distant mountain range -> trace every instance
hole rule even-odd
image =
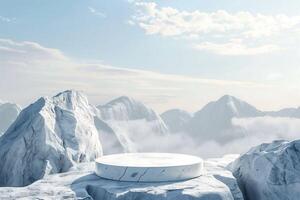
[[[261,111],[246,102],[229,95],[225,95],[216,101],[211,102],[206,105],[200,110],[192,114],[182,110],[169,110],[160,115],[161,116],[169,129],[176,132],[184,132],[190,134],[194,137],[198,138],[199,142],[203,141],[212,140],[217,141],[221,143],[225,143],[235,138],[243,136],[243,130],[239,129],[239,127],[234,127],[232,123],[232,118],[242,118],[259,117],[266,116],[277,117],[281,117],[300,118],[300,108],[290,108],[284,109],[277,111],[267,112]]]
[[[17,104],[11,103],[4,103],[0,101],[0,135],[2,135],[15,120],[19,114],[21,110],[21,109]]]
[[[69,90],[58,94],[51,98],[43,97],[27,107],[20,113],[15,121],[0,138],[0,157],[1,161],[0,170],[0,186],[22,186],[27,185],[43,177],[48,174],[58,173],[67,171],[76,163],[91,161],[103,153],[127,152],[136,150],[134,146],[140,140],[144,140],[144,137],[139,138],[138,135],[142,127],[154,134],[167,134],[167,129],[164,123],[156,113],[139,102],[126,97],[122,97],[112,101],[105,105],[96,107],[89,104],[85,95],[75,91]]]
[[[300,108],[291,108],[273,112],[263,112],[243,101],[228,95],[223,96],[219,100],[209,103],[200,110],[193,114],[177,109],[167,111],[159,115],[152,109],[140,102],[131,98],[123,96],[113,100],[104,105],[94,106],[89,103],[86,96],[76,91],[69,90],[60,93],[51,98],[43,97],[21,111],[17,105],[6,103],[0,105],[0,124],[1,130],[7,130],[0,138],[0,157],[1,161],[0,170],[0,186],[20,186],[27,185],[49,174],[68,171],[75,163],[90,161],[99,155],[123,152],[131,152],[140,151],[141,145],[154,136],[163,136],[170,137],[174,134],[179,132],[190,135],[199,144],[208,140],[224,143],[243,136],[243,130],[232,125],[232,118],[242,118],[266,116],[300,118]]]
[[[71,90],[67,90],[50,98],[42,97],[21,111],[17,105],[6,103],[0,104],[0,119],[2,130],[7,130],[0,138],[0,179],[1,195],[4,199],[10,199],[14,197],[38,196],[43,198],[50,196],[56,199],[67,194],[71,199],[78,195],[92,196],[102,198],[108,194],[106,190],[113,191],[112,195],[121,193],[127,197],[144,197],[149,194],[151,199],[161,198],[161,192],[175,194],[178,199],[182,196],[189,197],[180,189],[182,186],[193,199],[195,194],[200,198],[215,197],[225,199],[243,199],[243,195],[246,199],[281,199],[286,198],[297,199],[299,191],[299,152],[299,141],[290,142],[276,141],[271,144],[263,144],[252,149],[229,165],[227,159],[213,159],[205,161],[205,167],[208,173],[198,179],[190,180],[194,187],[186,189],[186,182],[175,183],[179,189],[174,189],[164,184],[159,184],[156,189],[151,185],[142,190],[140,185],[129,183],[116,184],[96,177],[90,167],[86,169],[96,157],[111,153],[140,151],[141,145],[158,136],[154,141],[165,139],[172,143],[172,137],[176,137],[182,133],[190,136],[197,146],[187,148],[200,147],[202,142],[209,140],[217,141],[222,144],[243,136],[243,130],[232,125],[232,119],[236,118],[263,117],[263,116],[300,118],[300,108],[290,108],[272,112],[261,111],[247,103],[234,97],[226,95],[215,101],[209,103],[200,110],[192,114],[178,109],[169,110],[160,115],[139,101],[123,96],[97,107],[90,104],[86,96],[79,92]],[[36,182],[28,187],[18,188],[10,188],[6,186],[25,186]],[[182,146],[189,145],[186,141],[179,137]],[[72,193],[73,188],[76,184],[76,194]],[[48,176],[55,173],[63,173],[58,175]],[[138,188],[131,191],[129,187]],[[155,192],[150,194],[153,188]],[[110,199],[120,198],[116,196]],[[203,196],[210,194],[214,196]],[[232,170],[233,174],[228,170]]]

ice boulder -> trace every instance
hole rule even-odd
[[[244,195],[246,200],[298,200],[300,197],[300,140],[290,142],[284,141],[275,141],[269,144],[262,144],[253,148],[248,152],[232,163],[233,171],[234,176],[235,176]]]

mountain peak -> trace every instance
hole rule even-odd
[[[56,95],[52,98],[54,103],[63,108],[71,110],[75,109],[77,105],[82,105],[88,107],[89,107],[89,105],[87,97],[82,93],[78,91],[74,90],[67,90],[62,92],[61,92]]]
[[[105,105],[111,105],[119,103],[123,103],[130,104],[137,103],[139,102],[130,97],[126,96],[121,96],[117,98],[112,100]]]
[[[82,94],[78,91],[74,90],[66,90],[62,92],[61,92],[54,96],[54,98],[57,97],[63,96],[67,97],[78,96]]]
[[[224,102],[225,103],[232,102],[236,103],[234,102],[243,102],[243,101],[233,96],[229,95],[225,95],[223,96],[216,101],[217,102]]]
[[[103,120],[104,119],[126,120],[132,120],[143,119],[152,120],[157,118],[156,114],[153,110],[149,108],[139,101],[136,100],[130,97],[125,96],[121,96],[107,103],[108,104],[98,106],[98,108],[101,112]]]
[[[256,115],[261,112],[259,111],[253,106],[244,101],[237,98],[233,96],[228,95],[224,95],[216,101],[211,102],[207,104],[204,108],[196,113],[196,114],[203,111],[207,110],[209,112],[219,113],[222,112],[222,114],[228,115],[232,117],[241,117],[246,116],[244,117],[256,116]]]
[[[48,174],[63,172],[67,171],[74,163],[90,161],[102,154],[102,148],[94,120],[95,115],[85,96],[75,91],[68,90],[57,95],[51,98],[43,97],[39,99],[34,103],[30,105],[21,112],[15,121],[0,139],[0,159],[4,161],[0,164],[0,185],[20,186],[27,185],[40,178]]]

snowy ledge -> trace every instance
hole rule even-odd
[[[174,182],[165,182],[155,183],[114,181],[101,178],[94,174],[94,163],[82,163],[74,166],[69,172],[50,175],[26,187],[20,187],[16,188],[10,187],[4,187],[0,188],[0,199],[51,199],[55,200],[60,199],[88,199],[95,200],[99,199],[104,200],[117,200],[140,199],[157,200],[168,199],[191,200],[206,200],[210,199],[217,200],[243,200],[243,196],[238,187],[236,180],[226,168],[228,164],[237,158],[237,156],[226,156],[226,157],[215,159],[204,160],[204,174],[196,178],[184,181]]]

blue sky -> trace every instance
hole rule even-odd
[[[46,0],[42,1],[36,0],[19,1],[15,0],[1,0],[0,5],[0,38],[10,40],[15,43],[14,48],[18,48],[22,42],[29,41],[46,48],[58,50],[73,63],[95,63],[123,69],[137,69],[171,75],[187,76],[191,78],[210,79],[214,80],[248,82],[264,85],[284,91],[285,96],[298,90],[299,58],[300,2],[295,0],[254,0],[250,1],[242,0],[213,0],[209,1],[189,0],[134,1],[120,0],[74,0],[54,1]],[[278,108],[288,105],[296,106],[299,97],[295,95],[293,101],[282,99],[268,107],[267,102],[273,95],[268,95],[261,98],[252,98],[253,94],[249,95],[239,92],[237,88],[227,89],[218,88],[208,94],[208,98],[203,99],[195,108],[223,93],[231,93],[251,101],[266,109]],[[18,101],[23,104],[30,100],[18,97],[12,93],[1,98]],[[130,90],[128,93],[141,98],[156,107],[154,100],[149,100]],[[2,65],[2,70],[8,73],[8,68],[17,68],[7,64],[7,57],[2,57],[3,62],[6,63],[7,69]],[[107,93],[105,100],[116,95]],[[185,107],[186,102],[181,101],[180,106]],[[37,92],[34,97],[45,93]],[[168,107],[160,105],[161,110]],[[262,88],[257,94],[264,93]],[[283,96],[283,92],[277,95]],[[199,103],[202,98],[198,97]],[[208,90],[204,89],[203,94]],[[157,92],[156,97],[161,93]],[[8,90],[4,88],[3,92]]]

